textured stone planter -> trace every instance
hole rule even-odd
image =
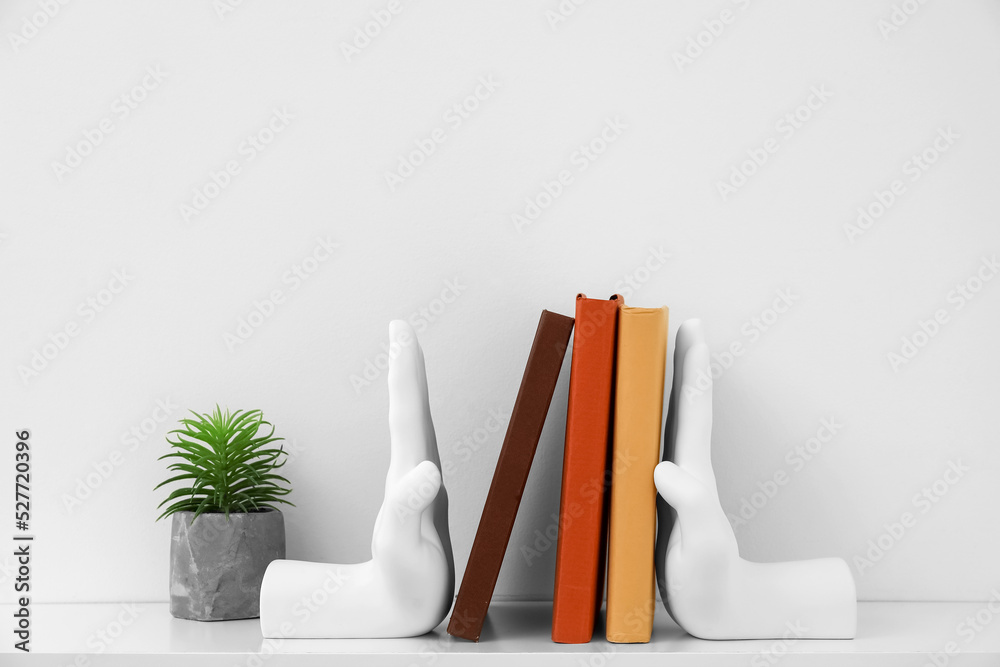
[[[178,512],[172,515],[170,583],[170,610],[173,617],[203,621],[254,618],[259,617],[259,600],[261,584],[266,567],[272,560],[285,558],[285,532],[282,512],[275,510],[251,513],[230,513],[228,520],[223,513],[203,513],[192,523],[193,512]]]

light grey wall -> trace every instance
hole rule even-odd
[[[425,349],[433,410],[452,505],[451,528],[462,574],[504,433],[490,417],[510,411],[540,308],[572,314],[574,294],[625,293],[632,305],[670,305],[671,338],[681,320],[702,317],[716,352],[738,341],[745,351],[716,380],[714,457],[724,506],[737,519],[744,499],[760,508],[735,528],[745,557],[762,560],[838,555],[852,560],[862,599],[986,599],[997,580],[999,486],[996,418],[1000,281],[986,282],[970,302],[953,292],[1000,249],[997,215],[1000,12],[993,2],[927,3],[892,32],[892,2],[588,2],[551,26],[559,2],[402,1],[389,23],[349,60],[342,48],[388,3],[246,2],[219,17],[219,2],[69,3],[44,22],[37,3],[19,0],[1,9],[0,202],[1,422],[8,443],[15,429],[33,429],[37,601],[166,600],[168,525],[154,522],[166,430],[185,408],[261,408],[293,446],[294,509],[287,510],[289,557],[347,562],[366,559],[388,458],[385,373],[356,389],[351,380],[379,361],[391,318],[413,318]],[[557,509],[567,381],[563,374],[496,592],[499,597],[550,597],[555,547],[530,560],[520,551],[547,530]],[[894,368],[888,356],[940,310],[947,319],[911,360]],[[278,289],[283,299],[244,342],[226,344],[254,307]],[[899,195],[869,228],[845,229],[896,180]],[[436,150],[392,189],[385,174],[428,140]],[[805,446],[827,418],[840,426],[818,454],[801,466],[793,448]],[[527,226],[511,219],[544,194],[564,170],[561,193]],[[947,150],[924,172],[907,163],[936,143]],[[578,151],[603,133],[613,140],[592,163]],[[242,143],[269,126],[281,130],[260,151]],[[755,172],[734,192],[719,191],[735,169]],[[920,497],[957,462],[970,469],[959,477]],[[36,351],[52,356],[37,375],[21,375]],[[182,212],[206,186],[212,201],[196,215]],[[328,259],[311,263],[319,238],[339,245]],[[860,560],[880,538],[887,555],[869,566]],[[783,290],[793,303],[772,321],[768,311]],[[773,497],[752,495],[778,472]],[[68,152],[97,142],[77,166]],[[44,347],[74,325],[63,349]],[[708,45],[683,62],[689,39]],[[132,427],[151,431],[142,443],[125,436]],[[448,110],[471,96],[467,118]],[[10,498],[11,474],[2,474],[0,496]],[[912,515],[898,540],[888,527]],[[164,423],[158,400],[177,405]],[[316,271],[296,281],[296,264]],[[479,437],[478,452],[460,443]]]

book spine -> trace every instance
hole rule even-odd
[[[616,294],[611,300],[590,299],[578,294],[576,305],[576,326],[573,344],[564,454],[552,617],[552,640],[559,643],[586,643],[592,639],[596,617],[602,605],[607,522],[605,490],[610,481],[607,468],[610,446],[616,336],[618,311],[623,299]]]
[[[536,332],[476,534],[447,631],[450,635],[478,642],[496,583],[541,432],[573,328],[574,319],[543,310]]]
[[[608,593],[606,635],[608,641],[618,643],[644,643],[650,641],[655,603],[654,546],[656,527],[656,491],[653,480],[653,471],[659,460],[665,368],[668,308],[624,308],[620,311],[617,356],[611,499],[608,554]]]

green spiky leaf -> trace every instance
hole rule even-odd
[[[283,438],[274,436],[275,427],[264,419],[260,410],[230,412],[217,405],[211,414],[193,412],[179,420],[178,427],[166,434],[172,450],[158,459],[168,461],[167,469],[178,474],[157,485],[154,490],[178,481],[182,485],[168,494],[159,507],[167,506],[157,520],[181,511],[194,512],[193,520],[203,513],[224,513],[228,519],[229,512],[252,512],[276,509],[272,503],[293,504],[284,498],[291,492],[289,480],[274,471],[287,463],[287,453],[279,443]]]

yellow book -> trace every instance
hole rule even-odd
[[[654,548],[656,528],[656,492],[652,472],[659,461],[666,354],[668,308],[642,308],[625,306],[620,309],[615,396],[612,477],[608,553],[608,579],[606,635],[608,641],[616,643],[645,643],[650,641],[655,603]]]

